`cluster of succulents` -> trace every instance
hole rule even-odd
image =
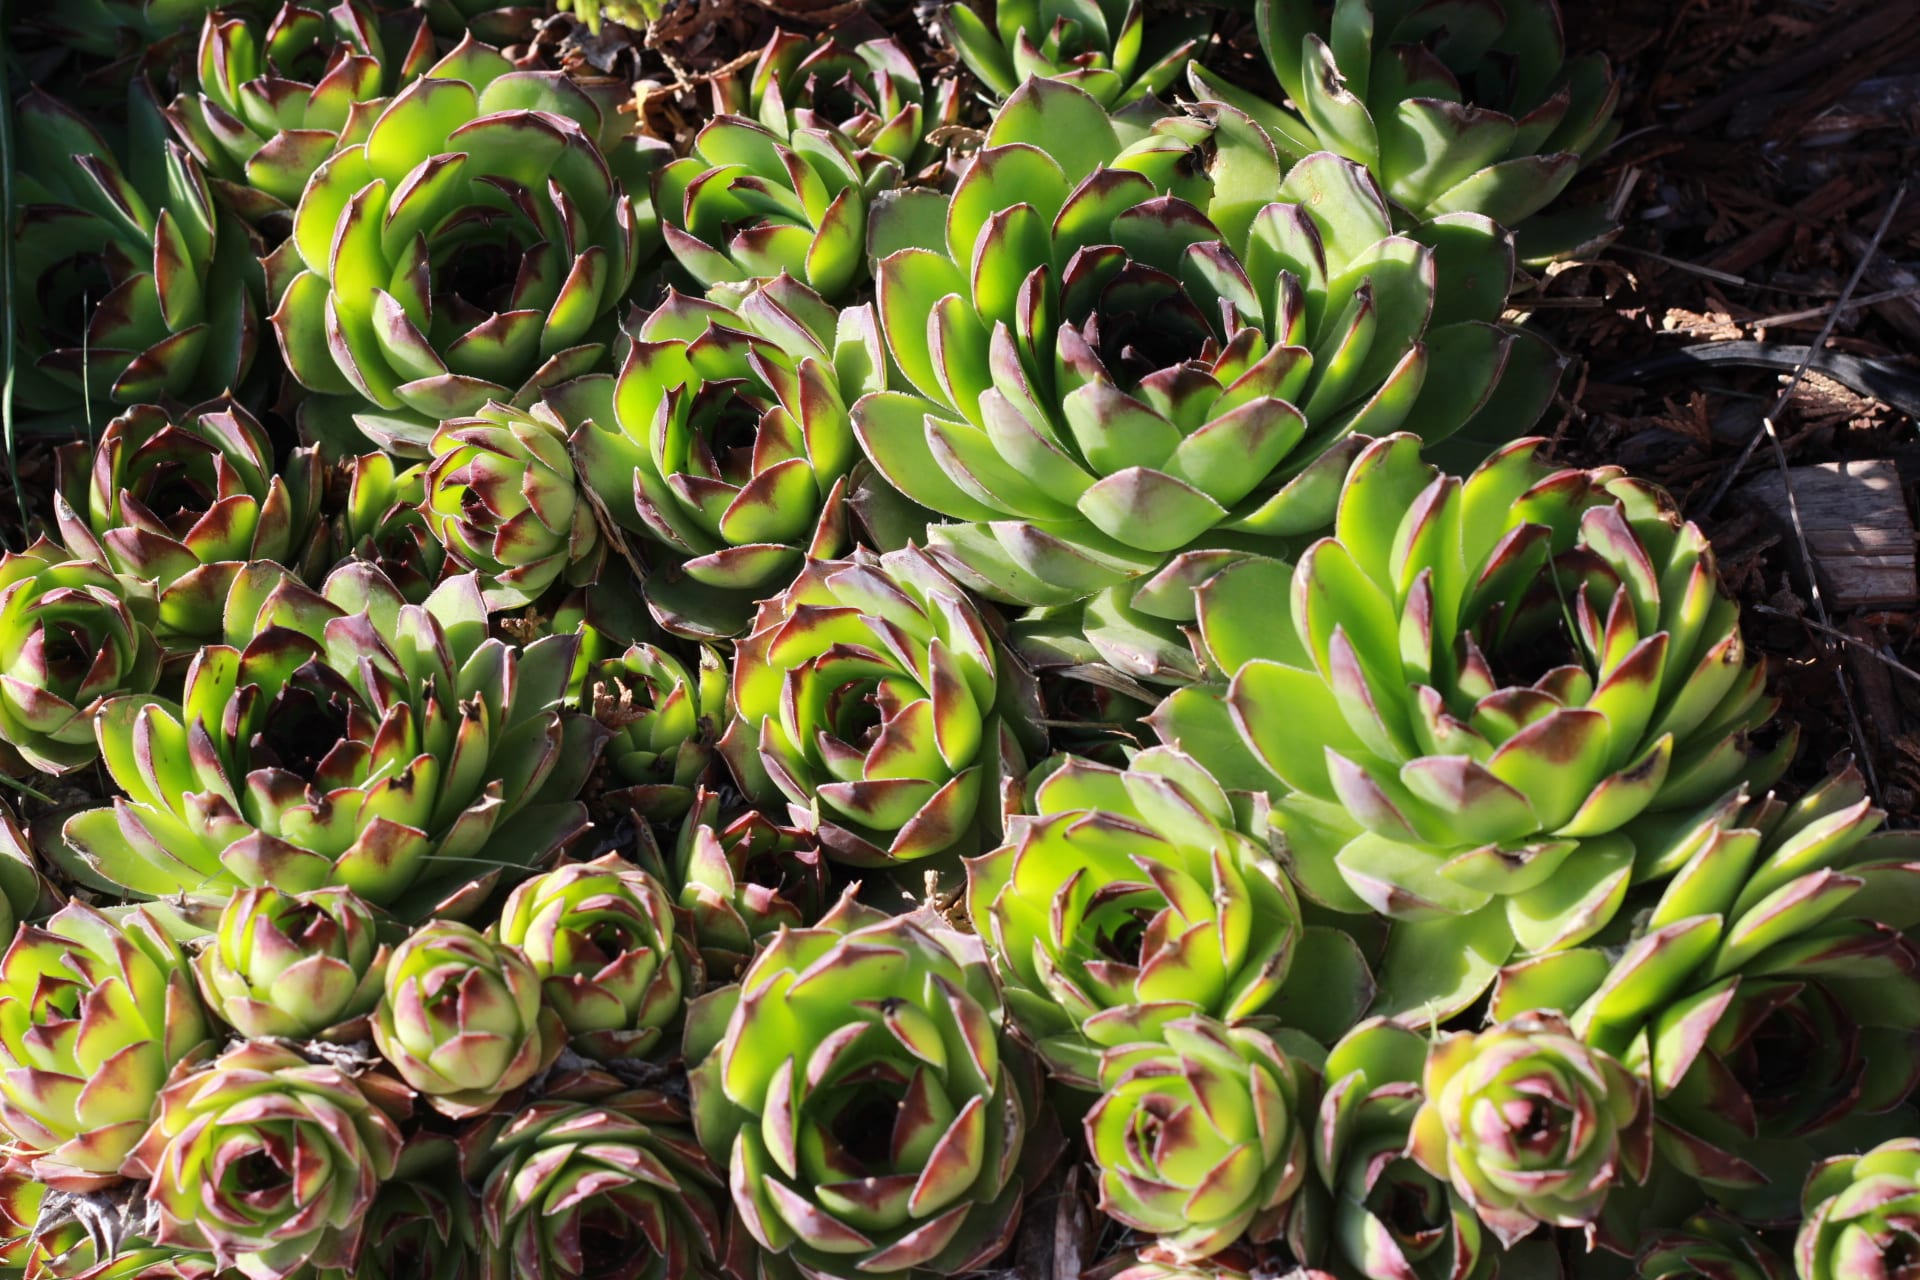
[[[33,542],[0,558],[0,783],[0,927],[0,1274],[33,1280],[902,1279],[1018,1271],[1023,1220],[1083,1192],[1110,1222],[1100,1274],[1134,1280],[1483,1280],[1548,1274],[1825,1280],[1911,1274],[1920,1252],[1920,857],[1845,768],[1798,796],[1776,791],[1796,748],[1704,538],[1661,493],[1617,470],[1562,467],[1534,435],[1564,362],[1508,305],[1517,262],[1595,242],[1591,213],[1546,209],[1610,140],[1617,88],[1603,58],[1570,55],[1553,0],[1257,0],[1255,70],[1212,8],[1082,0],[956,2],[916,29],[901,5],[797,10],[706,80],[711,115],[656,138],[627,81],[548,63],[553,33],[601,52],[670,17],[671,5],[456,1],[235,4],[96,2],[81,34],[43,16],[20,26],[128,79],[124,104],[27,94],[14,109],[12,397],[70,430]]]

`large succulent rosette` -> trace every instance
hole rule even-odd
[[[228,203],[250,221],[291,212],[316,168],[339,147],[361,142],[390,93],[423,73],[435,59],[430,33],[417,19],[411,32],[386,29],[363,0],[347,0],[329,7],[289,0],[266,21],[232,10],[209,13],[200,32],[193,90],[179,94],[165,112],[178,135],[205,168]],[[412,37],[404,50],[387,37]]]
[[[1425,1170],[1406,1152],[1413,1122],[1421,1103],[1420,1085],[1428,1049],[1427,1036],[1390,1021],[1372,1018],[1353,1027],[1334,1044],[1324,1063],[1325,1089],[1313,1118],[1310,1145],[1318,1189],[1303,1200],[1291,1238],[1305,1242],[1309,1256],[1325,1256],[1344,1271],[1385,1280],[1484,1280],[1493,1273],[1499,1250],[1491,1246],[1471,1204],[1442,1177]]]
[[[985,1263],[1010,1240],[1024,1188],[1023,1146],[1043,1147],[1033,1125],[1032,1079],[1002,1033],[990,977],[977,951],[967,959],[965,939],[944,932],[937,937],[909,919],[882,917],[847,896],[814,928],[782,930],[761,950],[742,981],[696,1003],[688,1020],[695,1131],[716,1165],[729,1169],[734,1210],[755,1243],[812,1274],[951,1275]]]
[[[300,1039],[318,1035],[370,1012],[379,999],[390,949],[380,941],[373,909],[344,888],[332,887],[292,896],[271,888],[255,888],[236,893],[221,913],[210,943],[195,956],[195,973],[208,1008],[243,1036]]]
[[[1858,772],[1848,768],[1791,805],[1771,796],[1751,802],[1737,789],[1697,813],[1633,825],[1642,876],[1672,877],[1633,914],[1633,933],[1512,965],[1501,974],[1493,1009],[1561,1009],[1581,1036],[1648,1078],[1659,1113],[1658,1143],[1668,1161],[1746,1215],[1768,1220],[1790,1215],[1801,1169],[1884,1128],[1883,1116],[1907,1100],[1920,1076],[1920,951],[1902,932],[1919,923],[1920,864],[1910,835],[1875,833],[1884,815],[1872,806]]]
[[[578,586],[596,579],[607,554],[590,502],[580,490],[563,425],[545,404],[523,411],[491,401],[470,416],[447,419],[434,431],[429,447],[434,457],[423,478],[424,496],[421,511],[435,537],[461,567],[478,572],[489,608],[508,609],[531,604],[557,583]]]
[[[61,453],[61,488],[54,505],[62,537],[75,552],[119,574],[153,584],[156,596],[156,628],[168,647],[189,649],[218,635],[218,622],[244,562],[268,559],[302,572],[318,574],[325,542],[314,535],[324,494],[320,456],[312,447],[296,447],[280,462],[267,432],[244,408],[225,397],[177,414],[140,404],[110,422],[95,446],[75,444]]]
[[[1510,1246],[1543,1224],[1590,1229],[1615,1184],[1644,1181],[1651,1161],[1653,1111],[1645,1082],[1606,1054],[1578,1040],[1558,1014],[1528,1013],[1478,1033],[1458,1032],[1442,1036],[1429,1050],[1421,1081],[1423,1100],[1413,1122],[1409,1153],[1433,1177],[1444,1178],[1502,1244]]]
[[[968,912],[993,958],[1009,1012],[1056,1076],[1094,1088],[1102,1049],[1153,1039],[1167,1022],[1202,1014],[1231,1022],[1272,1011],[1304,931],[1296,894],[1267,844],[1246,833],[1228,795],[1191,759],[1165,748],[1151,748],[1124,770],[1067,757],[1032,790],[1028,816],[1011,820],[1008,843],[968,863]]]
[[[745,792],[762,802],[786,799],[831,857],[856,866],[883,866],[959,849],[991,831],[998,780],[1024,771],[1021,735],[1032,722],[1030,680],[1001,647],[965,593],[923,553],[912,547],[878,556],[863,549],[846,561],[810,561],[793,587],[761,605],[752,630],[735,648],[733,719],[720,748]]]
[[[479,1129],[467,1142],[473,1173],[484,1171],[480,1211],[488,1248],[485,1274],[498,1280],[576,1280],[693,1280],[718,1274],[714,1259],[721,1249],[723,1233],[711,1166],[689,1128],[685,1106],[656,1091],[631,1090],[602,1097],[573,1098],[564,1092]]]
[[[22,925],[0,962],[0,1122],[5,1152],[35,1180],[62,1190],[89,1190],[118,1180],[121,1164],[141,1138],[170,1071],[209,1041],[213,1031],[194,989],[186,958],[161,917],[136,909],[111,918],[75,901],[39,925]]]
[[[1399,435],[1368,446],[1344,484],[1333,534],[1311,545],[1295,567],[1256,558],[1229,567],[1198,595],[1200,652],[1231,684],[1179,690],[1154,713],[1159,732],[1238,784],[1271,788],[1300,882],[1315,899],[1344,911],[1385,913],[1398,921],[1383,969],[1384,1011],[1444,1018],[1475,999],[1510,955],[1561,950],[1594,935],[1615,915],[1635,875],[1636,843],[1627,826],[1645,813],[1689,812],[1743,778],[1764,786],[1786,763],[1793,735],[1763,758],[1749,737],[1773,714],[1762,667],[1746,657],[1735,602],[1719,589],[1708,543],[1657,490],[1610,470],[1553,469],[1536,459],[1537,440],[1507,446],[1462,481],[1421,461],[1415,439]]]
[[[653,234],[650,216],[626,191],[643,178],[654,153],[619,139],[624,127],[591,95],[560,73],[517,72],[501,54],[470,39],[389,101],[360,142],[339,149],[316,170],[295,211],[292,235],[269,265],[277,309],[271,317],[292,376],[311,391],[349,398],[358,427],[387,448],[421,454],[438,422],[475,413],[492,399],[526,408],[547,388],[596,367],[613,335],[614,313]]]
[[[1222,98],[1255,116],[1282,151],[1298,157],[1326,148],[1364,165],[1377,176],[1394,202],[1419,219],[1461,211],[1481,213],[1513,228],[1554,200],[1578,171],[1619,133],[1612,116],[1620,92],[1604,53],[1569,58],[1556,0],[1509,0],[1473,8],[1471,19],[1449,5],[1407,0],[1344,0],[1328,7],[1311,0],[1257,0],[1256,17],[1261,47],[1293,110],[1266,103],[1197,67],[1191,72],[1197,96]],[[1563,246],[1574,249],[1607,226],[1598,219]]]
[[[802,830],[780,824],[753,808],[725,820],[721,794],[701,787],[681,825],[674,849],[674,876],[680,886],[679,901],[691,925],[709,980],[733,981],[743,973],[762,941],[782,929],[803,927],[823,913],[829,896],[826,863],[817,845]]]
[[[1141,0],[994,0],[989,6],[991,24],[963,0],[956,0],[940,10],[940,30],[976,78],[995,98],[1007,98],[1032,76],[1060,79],[1085,91],[1104,108],[1113,112],[1158,95],[1176,80],[1208,28],[1207,20],[1174,12],[1156,12],[1150,25]]]
[[[372,1018],[373,1043],[404,1080],[435,1109],[457,1120],[480,1114],[551,1066],[567,1041],[560,1015],[543,1003],[541,978],[527,958],[513,947],[494,942],[465,924],[437,919],[420,927],[395,950],[386,973],[383,997]]]
[[[1893,1138],[1857,1155],[1836,1156],[1811,1170],[1801,1197],[1804,1218],[1795,1243],[1794,1261],[1800,1280],[1898,1279],[1920,1253],[1920,1138]]]
[[[603,1062],[648,1055],[661,1041],[664,1028],[679,1016],[684,994],[700,987],[702,970],[668,890],[651,874],[611,853],[589,863],[571,864],[518,884],[504,905],[494,936],[523,955],[540,978],[546,1004],[559,1016],[577,1050]]]
[[[392,1175],[402,1144],[396,1120],[409,1108],[409,1094],[376,1076],[357,1081],[335,1066],[312,1064],[292,1050],[262,1041],[246,1041],[200,1068],[179,1073],[161,1095],[153,1125],[127,1160],[128,1174],[151,1179],[149,1193],[159,1210],[158,1244],[210,1251],[218,1263],[252,1280],[286,1280],[307,1267],[351,1266],[381,1182]]]
[[[180,704],[124,697],[103,707],[97,729],[109,772],[127,795],[68,820],[69,870],[91,884],[141,896],[220,893],[255,884],[298,893],[335,883],[407,917],[474,910],[503,872],[537,863],[583,827],[586,813],[575,798],[604,737],[590,720],[561,711],[575,640],[556,636],[517,650],[487,635],[487,612],[472,575],[447,580],[423,605],[411,605],[371,566],[354,563],[334,571],[323,595],[284,580],[259,599],[240,592],[229,611],[242,644],[206,646],[189,667]]]
[[[1100,1207],[1123,1223],[1158,1236],[1150,1251],[1178,1263],[1197,1261],[1223,1250],[1245,1233],[1267,1240],[1281,1233],[1289,1204],[1308,1174],[1308,1143],[1297,1112],[1313,1082],[1313,1072],[1264,1030],[1224,1026],[1206,1017],[1188,1017],[1161,1025],[1156,1041],[1121,1045],[1105,1052],[1098,1071],[1103,1095],[1085,1118],[1086,1141],[1099,1172]]]
[[[254,246],[240,221],[216,205],[204,174],[184,150],[160,137],[165,125],[147,94],[131,94],[127,166],[81,116],[35,89],[23,97],[15,111],[16,147],[13,305],[15,404],[36,410],[78,411],[84,404],[132,404],[170,397],[192,401],[237,387],[251,367],[258,340],[262,284]]]
[[[867,306],[838,312],[796,281],[783,275],[728,305],[673,293],[642,322],[619,374],[587,376],[557,390],[551,403],[575,429],[572,440],[585,480],[618,523],[664,548],[667,565],[649,581],[648,604],[664,627],[681,634],[714,640],[740,631],[757,601],[778,594],[798,573],[805,555],[835,555],[843,549],[845,477],[858,457],[847,406],[882,383],[885,359]]]
[[[612,771],[624,785],[616,795],[639,813],[662,820],[677,819],[694,803],[695,792],[712,762],[714,744],[727,718],[728,671],[717,650],[701,645],[695,670],[662,648],[637,643],[618,656],[602,660],[591,669],[593,712],[613,733],[605,755]]]
[[[151,595],[137,585],[42,539],[23,552],[0,555],[0,742],[36,770],[58,774],[92,763],[98,756],[93,724],[102,706],[115,695],[146,693],[156,686],[161,670],[161,649],[150,630],[155,617]]]
[[[953,522],[929,529],[932,551],[972,589],[1021,604],[1063,604],[1156,572],[1176,552],[1312,533],[1332,520],[1331,498],[1360,437],[1406,427],[1432,443],[1458,431],[1491,402],[1501,407],[1507,434],[1534,421],[1553,386],[1542,344],[1499,326],[1512,252],[1491,222],[1462,217],[1396,234],[1380,193],[1363,168],[1326,153],[1307,158],[1284,177],[1259,132],[1225,112],[1217,129],[1163,130],[1121,152],[1113,125],[1085,95],[1067,86],[1035,80],[1008,102],[955,191],[945,217],[944,244],[893,251],[877,267],[879,317],[891,354],[909,388],[866,396],[853,414],[863,449],[894,489]],[[1507,370],[1516,350],[1530,376]],[[1195,161],[1212,150],[1211,176]]]

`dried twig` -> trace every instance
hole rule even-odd
[[[1920,283],[1909,286],[1887,290],[1854,299],[1844,308],[1834,308],[1836,315],[1842,310],[1853,310],[1920,294]],[[1830,307],[1824,305],[1799,311],[1778,314],[1743,322],[1754,328],[1774,327],[1826,315]]]
[[[1873,657],[1890,670],[1920,685],[1920,673],[1902,663],[1882,646],[1876,646],[1839,628],[1769,605],[1756,603],[1748,606],[1753,612],[1796,622],[1842,644],[1859,650]]]

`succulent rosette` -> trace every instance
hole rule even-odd
[[[696,790],[712,762],[714,744],[727,717],[728,674],[724,663],[715,649],[702,645],[693,671],[671,652],[649,644],[635,644],[619,655],[600,661],[591,668],[593,711],[612,734],[605,756],[614,775],[625,785],[616,794],[638,813],[662,820],[678,819],[693,804]]]
[[[1550,203],[1620,130],[1612,117],[1620,91],[1604,53],[1569,58],[1556,0],[1512,0],[1476,9],[1473,20],[1461,20],[1445,6],[1408,0],[1348,0],[1326,7],[1309,0],[1256,0],[1256,18],[1262,50],[1292,109],[1264,102],[1197,67],[1191,72],[1197,96],[1222,98],[1248,112],[1266,128],[1282,151],[1298,157],[1325,148],[1364,165],[1377,176],[1394,202],[1418,219],[1460,211],[1484,214],[1513,229]],[[1596,220],[1564,241],[1570,251],[1608,228]]]
[[[1156,13],[1150,25],[1141,0],[992,0],[991,24],[966,3],[956,0],[940,9],[940,31],[992,97],[1005,99],[1031,77],[1057,78],[1086,92],[1108,111],[1116,111],[1161,93],[1176,80],[1210,26],[1206,19],[1175,13]]]
[[[560,73],[516,71],[501,53],[469,39],[385,104],[362,141],[340,148],[314,172],[295,211],[292,234],[269,265],[278,307],[271,318],[290,372],[308,390],[357,400],[356,425],[387,449],[422,455],[438,422],[476,413],[491,400],[528,408],[542,390],[589,371],[603,360],[614,329],[614,315],[653,236],[650,215],[626,190],[644,179],[655,153],[619,137],[626,127],[585,90]]]
[[[1377,911],[1399,920],[1381,973],[1385,1014],[1420,1009],[1437,1021],[1473,1002],[1509,956],[1557,951],[1594,935],[1614,917],[1636,872],[1631,821],[1649,813],[1690,812],[1743,779],[1764,787],[1791,755],[1792,733],[1764,757],[1750,738],[1773,714],[1763,667],[1746,655],[1735,602],[1720,589],[1706,538],[1679,520],[1662,492],[1612,470],[1553,469],[1536,458],[1538,440],[1507,445],[1462,481],[1421,461],[1417,440],[1400,434],[1367,446],[1344,483],[1333,533],[1310,546],[1295,567],[1256,557],[1228,567],[1198,595],[1200,652],[1232,683],[1179,690],[1154,713],[1155,728],[1223,776],[1280,793],[1274,821],[1286,832],[1297,878],[1313,898],[1343,911]],[[1432,967],[1430,957],[1451,953],[1469,963]]]
[[[1644,1181],[1651,1161],[1653,1112],[1645,1083],[1610,1056],[1580,1041],[1558,1014],[1526,1013],[1481,1032],[1456,1032],[1440,1037],[1429,1051],[1421,1080],[1423,1100],[1414,1118],[1408,1152],[1430,1175],[1445,1179],[1503,1245],[1510,1246],[1544,1224],[1589,1229],[1616,1183]]]
[[[504,872],[536,864],[585,826],[585,810],[575,798],[603,740],[596,724],[562,710],[575,639],[553,636],[518,650],[487,634],[487,612],[473,576],[450,578],[421,605],[410,605],[374,567],[353,562],[330,574],[324,595],[284,580],[257,598],[238,591],[228,610],[240,644],[206,646],[189,666],[180,703],[121,697],[103,707],[97,728],[107,769],[126,796],[67,820],[68,870],[89,884],[142,896],[219,893],[264,884],[294,894],[336,883],[407,918],[472,911]]]
[[[649,579],[648,604],[663,626],[679,634],[714,640],[739,632],[757,601],[777,594],[795,578],[806,555],[837,555],[844,540],[844,479],[858,457],[848,407],[858,396],[881,385],[885,361],[869,307],[837,311],[794,279],[782,277],[752,289],[733,306],[673,293],[644,318],[618,375],[591,374],[555,391],[550,402],[575,429],[571,438],[586,481],[617,523],[665,549],[668,570]]]
[[[152,1179],[149,1193],[159,1212],[158,1244],[210,1251],[218,1264],[253,1280],[286,1280],[305,1267],[351,1266],[381,1182],[393,1173],[402,1143],[395,1118],[408,1108],[408,1095],[369,1077],[363,1085],[334,1066],[312,1064],[289,1049],[261,1041],[247,1041],[196,1070],[179,1073],[160,1096],[158,1114],[126,1164],[130,1175]]]
[[[783,928],[803,928],[824,912],[828,895],[826,864],[817,846],[799,829],[777,823],[758,810],[748,809],[727,820],[719,793],[700,788],[680,828],[674,851],[674,873],[680,886],[679,903],[688,916],[709,979],[732,982],[743,973],[760,943]]]
[[[1018,737],[1032,724],[1030,679],[1002,649],[962,589],[923,553],[912,547],[878,556],[863,549],[846,561],[810,561],[791,588],[761,605],[750,633],[735,646],[733,721],[719,746],[745,792],[761,803],[787,799],[832,858],[856,866],[887,866],[965,847],[990,833],[998,779],[1022,773],[1025,747]]]
[[[545,404],[524,411],[491,401],[471,416],[443,420],[431,438],[432,461],[425,474],[422,512],[434,534],[459,566],[478,572],[489,608],[504,609],[529,605],[557,583],[578,586],[595,579],[607,553],[590,503],[581,490],[568,449],[566,428]]]
[[[161,672],[161,649],[151,632],[155,612],[150,592],[42,538],[22,552],[0,555],[0,741],[34,769],[57,775],[92,763],[98,756],[93,724],[102,706],[116,695],[145,693],[155,687]]]
[[[1904,1137],[1888,1140],[1860,1154],[1836,1156],[1813,1168],[1801,1196],[1804,1218],[1795,1241],[1794,1261],[1799,1280],[1851,1280],[1855,1277],[1895,1280],[1920,1252],[1920,1139]]]
[[[1402,1025],[1376,1018],[1357,1024],[1334,1044],[1324,1063],[1325,1090],[1320,1099],[1310,1140],[1314,1168],[1324,1194],[1303,1203],[1302,1213],[1314,1218],[1299,1235],[1312,1238],[1344,1272],[1387,1280],[1482,1280],[1493,1274],[1499,1250],[1490,1246],[1474,1209],[1448,1182],[1424,1169],[1406,1153],[1413,1121],[1421,1103],[1420,1086],[1428,1050],[1428,1037]]]
[[[784,29],[777,30],[762,48],[748,76],[717,74],[713,83],[717,111],[751,118],[791,144],[794,129],[836,130],[852,143],[864,174],[890,161],[899,168],[896,177],[911,177],[937,161],[941,149],[927,138],[934,130],[960,123],[961,102],[957,78],[939,78],[930,94],[910,53],[871,22],[857,18],[841,23],[812,39]]]
[[[425,499],[426,463],[401,464],[388,454],[376,452],[345,459],[338,465],[344,485],[332,523],[330,549],[335,562],[353,559],[376,565],[409,603],[422,604],[445,573],[446,553],[420,509]]]
[[[371,1021],[374,1044],[404,1080],[438,1111],[457,1120],[482,1113],[549,1067],[567,1042],[560,1015],[543,1003],[541,978],[529,960],[514,947],[493,941],[467,925],[436,919],[418,928],[395,950],[387,970],[383,995]]]
[[[597,1098],[548,1097],[475,1133],[473,1166],[486,1171],[481,1192],[481,1219],[490,1253],[487,1275],[507,1280],[618,1276],[624,1280],[688,1280],[720,1274],[713,1261],[721,1249],[722,1223],[711,1187],[717,1185],[711,1167],[690,1130],[684,1105],[656,1091],[631,1090]]]
[[[112,918],[75,901],[39,925],[21,925],[0,963],[0,1123],[7,1155],[32,1178],[54,1189],[86,1191],[117,1181],[123,1161],[139,1142],[170,1071],[209,1042],[213,1031],[194,989],[185,954],[159,918],[137,909]]]
[[[1749,1216],[1770,1219],[1791,1214],[1794,1183],[1809,1163],[1885,1126],[1880,1117],[1903,1104],[1920,1080],[1920,951],[1902,932],[1920,923],[1920,867],[1910,835],[1876,833],[1884,816],[1868,799],[1859,773],[1849,767],[1790,805],[1772,795],[1753,802],[1739,789],[1694,814],[1629,827],[1641,854],[1638,874],[1665,884],[1633,913],[1633,933],[1512,965],[1501,974],[1493,1009],[1561,1009],[1579,1035],[1648,1078],[1661,1119],[1658,1145],[1670,1163]]]
[[[430,32],[417,19],[407,48],[390,48],[374,11],[359,0],[347,0],[329,7],[289,0],[265,22],[231,10],[209,13],[199,34],[194,91],[179,94],[165,112],[178,135],[206,169],[228,203],[250,221],[290,213],[316,168],[339,147],[364,141],[368,127],[394,89],[418,77],[435,60]]]
[[[1658,1234],[1646,1243],[1637,1258],[1639,1280],[1764,1280],[1793,1280],[1792,1267],[1764,1240],[1735,1219],[1707,1211],[1689,1218],[1677,1228]]]
[[[72,411],[87,403],[135,404],[170,397],[191,401],[238,386],[251,368],[258,340],[262,279],[247,228],[215,203],[205,176],[183,148],[162,140],[158,110],[143,92],[131,94],[129,151],[147,150],[125,169],[104,139],[78,114],[37,90],[30,90],[15,109],[14,263],[15,403],[31,410]]]
[[[252,888],[235,894],[221,914],[209,945],[195,956],[195,973],[208,1008],[245,1037],[308,1038],[369,1013],[379,999],[390,949],[379,940],[377,919],[369,906],[346,889],[335,887],[292,896],[271,888]]]
[[[1122,151],[1113,125],[1086,95],[1066,85],[1033,80],[1004,106],[947,207],[943,245],[897,249],[876,268],[880,325],[907,388],[865,396],[853,410],[861,447],[893,489],[952,522],[928,530],[932,552],[971,589],[1018,604],[1061,605],[1154,574],[1177,552],[1308,534],[1330,523],[1338,479],[1362,438],[1403,427],[1438,442],[1497,405],[1507,434],[1537,418],[1553,386],[1551,353],[1497,323],[1511,271],[1511,246],[1485,218],[1459,217],[1397,235],[1377,186],[1361,167],[1327,153],[1308,157],[1281,177],[1273,151],[1242,117],[1206,131],[1197,121],[1172,122]],[[1074,155],[1042,149],[1071,137]]]
[[[870,23],[836,29],[815,40],[780,30],[765,44],[747,80],[725,75],[715,82],[716,114],[695,137],[691,153],[663,167],[655,177],[654,196],[666,244],[682,268],[703,288],[733,292],[756,280],[788,275],[834,304],[869,280],[868,213],[876,199],[937,159],[927,133],[960,120],[957,82],[946,80],[930,101],[911,57]]]
[[[810,1274],[951,1275],[986,1263],[1010,1240],[1024,1189],[1023,1147],[1029,1166],[1047,1155],[1033,1125],[1033,1075],[1004,1036],[986,964],[958,935],[935,935],[906,917],[883,917],[848,894],[815,927],[781,930],[761,949],[741,982],[695,1003],[686,1036],[696,1133],[716,1166],[727,1168],[738,1222],[762,1248]]]
[[[158,634],[172,646],[187,647],[218,635],[216,623],[245,561],[272,560],[300,573],[318,574],[325,541],[314,536],[325,489],[317,450],[298,446],[279,462],[268,434],[246,410],[224,396],[175,415],[151,405],[137,405],[109,423],[95,447],[75,443],[61,454],[61,492],[55,495],[55,510],[62,536],[75,552],[115,572],[154,585]]]
[[[571,864],[524,881],[508,896],[494,935],[524,957],[541,980],[547,1006],[558,1015],[577,1050],[600,1061],[645,1057],[661,1043],[664,1028],[679,1016],[684,995],[701,984],[700,964],[667,889],[650,873],[610,853],[589,863]]]
[[[1141,752],[1126,770],[1068,757],[1032,789],[1028,817],[1011,820],[1008,843],[968,863],[968,911],[992,957],[1009,1013],[1055,1075],[1086,1088],[1095,1087],[1102,1049],[1154,1039],[1166,1023],[1205,1014],[1232,1023],[1273,1009],[1304,931],[1297,896],[1267,845],[1246,833],[1227,793],[1191,759],[1164,747]]]
[[[653,193],[665,243],[680,265],[703,289],[789,275],[831,303],[840,301],[867,277],[867,208],[877,194],[902,180],[898,161],[858,148],[853,140],[832,127],[806,126],[778,132],[743,116],[717,115],[694,138],[692,154],[667,164],[655,175]]]
[[[1297,1112],[1313,1082],[1314,1070],[1265,1031],[1225,1026],[1207,1017],[1176,1018],[1157,1029],[1157,1040],[1114,1047],[1102,1055],[1099,1071],[1102,1096],[1085,1118],[1086,1141],[1098,1170],[1101,1208],[1123,1223],[1158,1236],[1150,1252],[1178,1263],[1196,1262],[1224,1249],[1246,1233],[1261,1241],[1279,1236],[1292,1199],[1309,1173],[1308,1142]]]

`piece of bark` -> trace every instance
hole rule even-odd
[[[1870,606],[1896,606],[1912,603],[1920,593],[1916,585],[1915,532],[1894,461],[1882,459],[1856,462],[1832,462],[1789,469],[1799,520],[1828,608],[1838,611]],[[1793,519],[1782,474],[1775,469],[1742,486],[1741,493],[1762,506],[1791,539]]]

